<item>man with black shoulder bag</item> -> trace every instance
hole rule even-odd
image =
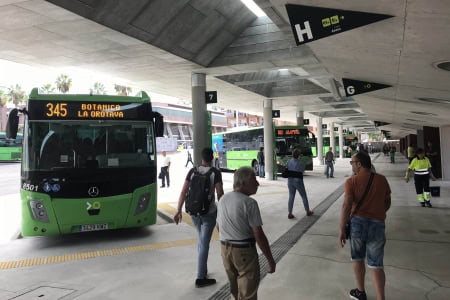
[[[346,180],[344,190],[344,202],[342,206],[340,218],[340,226],[338,240],[341,247],[345,245],[347,239],[349,240],[351,251],[351,256],[356,282],[356,288],[351,290],[349,294],[351,299],[367,299],[364,286],[365,278],[365,259],[372,273],[372,278],[378,300],[385,300],[385,275],[383,267],[384,247],[386,242],[385,231],[385,223],[386,213],[391,204],[391,190],[385,176],[371,172],[372,166],[370,156],[364,152],[359,152],[352,156],[350,163],[352,167],[352,170],[355,175]],[[345,232],[348,227],[348,233]]]

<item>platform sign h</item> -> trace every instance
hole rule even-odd
[[[302,5],[286,4],[286,8],[293,33],[297,45],[308,43],[313,41],[363,26],[389,18],[394,17],[390,15],[363,12],[346,10],[318,7]]]

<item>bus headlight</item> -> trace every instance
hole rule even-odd
[[[143,212],[147,209],[149,202],[150,198],[150,194],[148,193],[144,193],[146,194],[141,195],[137,204],[135,211],[135,215],[137,215]]]
[[[33,213],[33,218],[39,221],[48,223],[49,221],[47,213],[44,205],[42,201],[43,200],[30,200],[29,203],[31,209],[32,215]]]

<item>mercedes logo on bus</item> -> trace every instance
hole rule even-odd
[[[88,191],[88,195],[91,197],[97,197],[99,194],[99,188],[95,186],[93,186],[89,188]]]

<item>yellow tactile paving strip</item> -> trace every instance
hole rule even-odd
[[[183,246],[191,245],[196,243],[197,239],[190,239],[186,240],[181,240],[165,242],[160,243],[126,247],[86,252],[44,257],[5,262],[0,262],[0,270],[10,269],[35,266],[39,265],[61,263],[71,261],[90,259],[100,257],[120,255],[155,250],[159,249]]]
[[[93,251],[68,254],[56,256],[51,256],[38,258],[34,258],[4,262],[0,262],[0,270],[12,269],[16,268],[29,267],[48,264],[64,263],[65,262],[89,259],[108,256],[121,255],[142,252],[161,249],[168,248],[192,245],[197,243],[197,239],[188,239],[186,240],[180,240],[164,242],[153,244],[142,245]],[[177,211],[174,207],[168,204],[159,204],[158,208],[165,211],[168,215],[172,215]],[[192,220],[188,214],[183,213],[183,221],[193,227]],[[214,240],[218,240],[218,233],[215,229],[212,238]]]

